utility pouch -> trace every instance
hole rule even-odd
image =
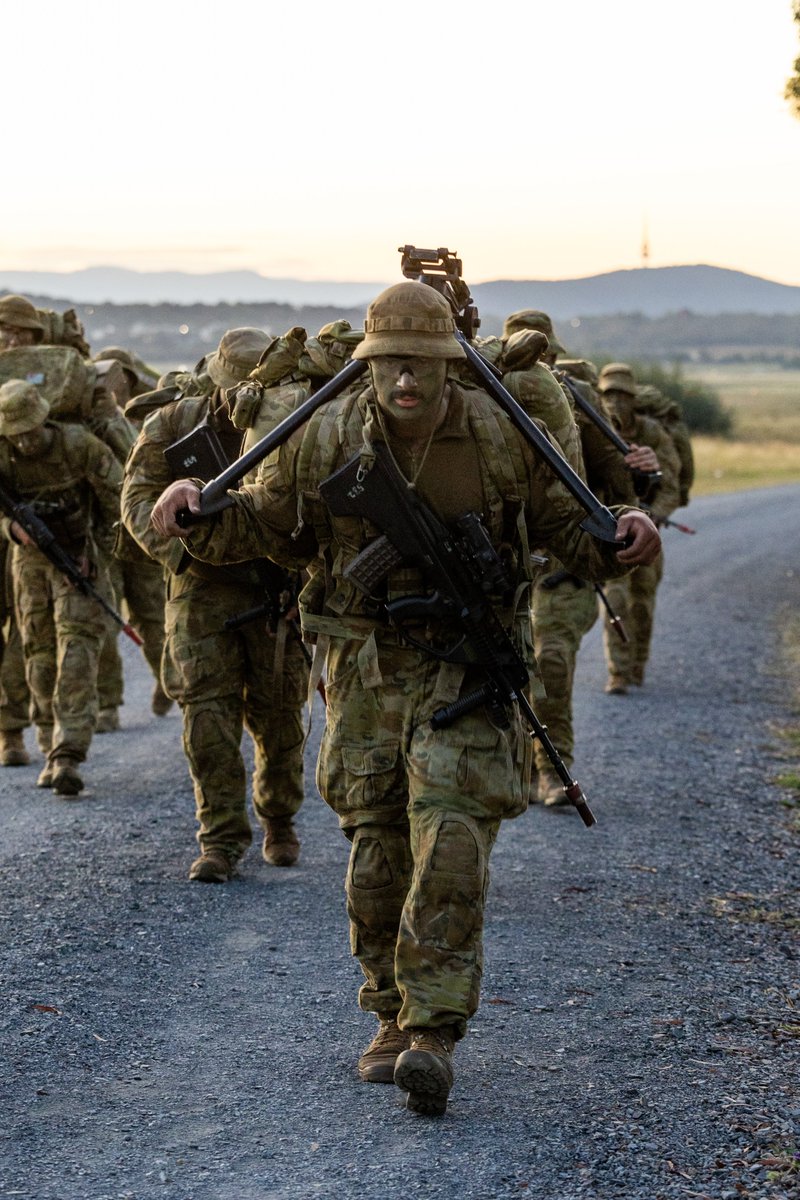
[[[230,465],[217,433],[207,422],[203,422],[188,434],[174,442],[164,450],[164,456],[174,480],[189,478],[201,479],[205,484],[213,479]]]

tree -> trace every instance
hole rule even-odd
[[[793,74],[787,82],[784,94],[785,99],[789,102],[795,116],[800,117],[800,56],[793,63]],[[800,27],[800,0],[794,0],[793,7],[793,19]]]

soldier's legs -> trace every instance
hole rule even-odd
[[[119,628],[114,624],[109,626],[101,647],[98,668],[98,700],[100,712],[109,715],[99,728],[98,732],[108,732],[117,727],[116,712],[123,702],[124,692],[124,668],[118,645]]]
[[[347,910],[350,921],[351,952],[358,958],[366,981],[359,990],[359,1003],[362,1010],[385,1016],[396,1016],[401,1009],[402,999],[395,977],[395,957],[402,913],[411,880],[412,864],[408,822],[404,814],[395,824],[364,824],[351,831],[352,845],[346,881]]]
[[[299,643],[292,637],[280,641],[266,634],[260,621],[240,629],[245,665],[244,714],[245,726],[253,739],[255,748],[255,766],[252,780],[254,809],[263,827],[270,818],[290,818],[300,809],[304,795],[303,772],[303,748],[304,740],[303,705],[307,692],[308,668]]]
[[[582,639],[597,619],[596,595],[592,586],[585,583],[578,587],[567,579],[551,590],[537,588],[534,603],[534,643],[536,660],[546,692],[546,698],[536,700],[534,708],[541,722],[546,725],[551,739],[567,765],[573,762],[574,739],[572,711],[572,697],[576,657]],[[550,772],[552,768],[549,758],[537,739],[534,750],[536,767],[541,772]]]
[[[488,863],[500,822],[476,819],[450,808],[411,807],[409,814],[413,875],[402,912],[396,950],[395,976],[402,1003],[397,1023],[403,1028],[450,1026],[457,1038],[465,1033],[467,1019],[477,1010],[483,966],[483,914],[489,878]]]
[[[628,634],[629,641],[625,643],[611,624],[608,614],[604,607],[602,612],[604,624],[603,632],[605,655],[609,678],[605,690],[625,692],[631,681],[633,658],[633,633],[631,627],[631,580],[636,571],[629,575],[607,582],[604,586],[605,595],[613,611],[621,620]]]
[[[252,841],[252,833],[246,810],[246,788],[245,767],[240,747],[243,727],[243,703],[241,695],[233,693],[215,698],[184,702],[181,706],[183,721],[183,747],[193,782],[198,826],[196,837],[202,853],[218,849],[235,864]],[[224,671],[224,664],[217,664]]]
[[[51,762],[64,757],[80,762],[85,759],[97,721],[98,703],[97,676],[101,647],[109,626],[109,619],[92,598],[82,595],[60,578],[54,585],[54,617],[57,661],[52,703],[53,719],[52,744],[48,758]],[[95,585],[104,596],[110,598],[110,590],[100,574]]]
[[[632,640],[631,682],[638,685],[643,682],[645,669],[649,656],[656,602],[657,589],[663,574],[663,553],[652,565],[638,567],[631,577],[630,609],[629,613],[631,642]]]
[[[52,743],[53,713],[52,703],[57,671],[56,636],[53,611],[54,599],[51,590],[54,571],[44,559],[19,549],[14,554],[15,601],[16,621],[23,653],[25,675],[30,697],[30,715],[37,728],[37,737],[43,753],[49,753]]]
[[[241,637],[223,630],[225,618],[252,605],[243,601],[239,590],[196,577],[188,573],[168,579],[165,614],[166,636],[162,673],[166,692],[180,704],[183,722],[183,747],[193,782],[198,825],[197,838],[203,855],[214,850],[234,864],[253,839],[246,809],[245,767],[241,749],[244,715],[245,665]]]
[[[360,995],[361,1006],[388,1016],[398,1010],[402,1028],[451,1028],[460,1037],[477,1006],[482,963],[481,939],[489,854],[501,817],[517,815],[527,804],[530,747],[516,723],[508,730],[496,729],[482,709],[462,716],[452,729],[432,731],[429,719],[435,710],[475,687],[459,667],[435,664],[414,652],[381,647],[377,660],[368,645],[334,645],[328,657],[328,719],[318,766],[318,786],[353,841],[347,890],[353,948],[361,962],[367,982]],[[405,813],[410,827],[406,838]]]
[[[16,621],[12,615],[7,625],[7,632],[0,671],[0,732],[21,731],[30,724],[30,693],[25,674],[25,664],[21,638]]]
[[[160,669],[165,635],[164,624],[164,612],[165,602],[163,572],[161,566],[154,562],[133,562],[123,561],[121,565],[123,580],[123,590],[130,621],[143,640],[142,651],[156,681],[160,681]]]

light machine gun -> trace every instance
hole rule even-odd
[[[466,513],[449,528],[430,510],[402,476],[381,442],[373,445],[374,459],[368,465],[359,454],[320,485],[319,492],[334,516],[356,515],[367,519],[383,532],[348,565],[343,575],[368,597],[394,567],[410,563],[418,567],[433,590],[428,596],[408,596],[383,603],[384,613],[402,634],[404,642],[442,660],[480,668],[486,680],[474,690],[433,714],[430,725],[435,729],[444,728],[477,707],[487,707],[497,725],[508,727],[507,706],[516,703],[533,737],[539,739],[563,785],[565,794],[588,827],[596,823],[580,785],[574,780],[526,698],[529,671],[490,603],[489,594],[509,590],[504,567],[476,513]],[[413,627],[432,623],[443,630],[446,646],[415,638]]]
[[[618,539],[616,518],[594,495],[587,485],[503,386],[496,370],[470,343],[464,331],[474,333],[478,319],[467,285],[461,277],[461,260],[447,249],[423,250],[407,245],[401,248],[403,269],[409,277],[429,284],[446,297],[453,311],[457,327],[455,336],[478,379],[536,453],[570,492],[586,513],[580,527],[599,540],[616,545],[622,550],[626,543]],[[342,393],[367,370],[367,361],[354,359],[323,387],[299,406],[244,454],[203,487],[200,496],[200,518],[194,516],[184,509],[177,515],[178,523],[187,527],[199,519],[230,507],[229,489],[237,486],[245,475],[304,425],[321,406]]]

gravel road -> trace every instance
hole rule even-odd
[[[665,533],[667,562],[650,673],[644,688],[625,697],[606,697],[598,627],[585,641],[577,686],[578,772],[600,821],[588,832],[573,814],[536,808],[503,828],[493,860],[483,1004],[456,1056],[456,1086],[447,1116],[438,1122],[408,1115],[395,1088],[360,1085],[354,1062],[373,1029],[354,1001],[360,972],[349,954],[342,885],[348,847],[311,782],[320,716],[308,752],[308,799],[300,815],[302,862],[292,870],[269,869],[254,846],[229,886],[191,885],[185,878],[194,850],[193,801],[180,749],[178,715],[157,721],[148,710],[150,681],[131,646],[122,732],[95,739],[83,799],[70,803],[34,788],[38,765],[0,772],[2,902],[0,1195],[47,1200],[247,1200],[535,1197],[545,1200],[775,1199],[800,1195],[798,844],[788,793],[771,781],[797,761],[777,728],[790,718],[790,699],[778,652],[781,614],[798,603],[800,486],[697,500],[685,514],[698,536]]]

